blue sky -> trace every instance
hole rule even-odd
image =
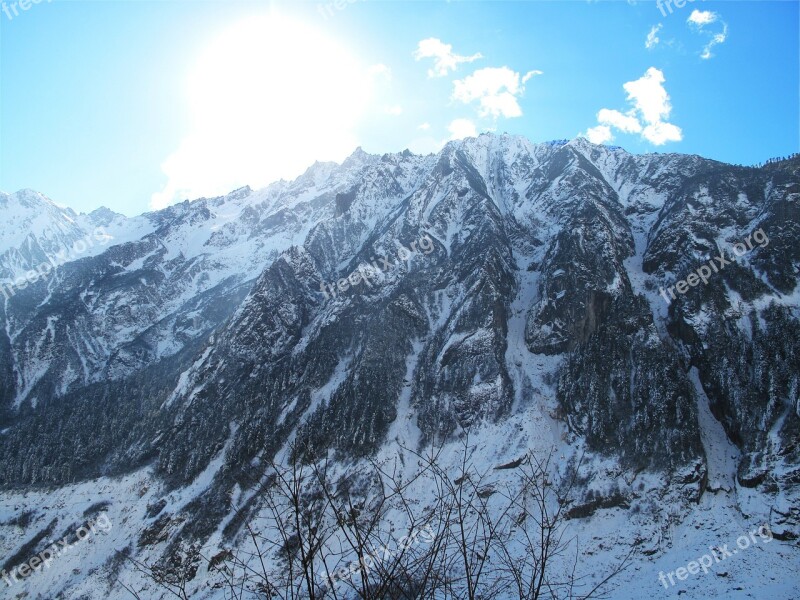
[[[295,177],[315,160],[341,160],[359,145],[369,152],[435,151],[449,140],[485,130],[521,134],[536,142],[582,135],[636,152],[690,152],[732,163],[750,164],[800,151],[799,13],[797,0],[716,2],[698,0],[669,8],[643,1],[395,2],[373,0],[302,2],[112,1],[0,0],[0,147],[0,191],[33,188],[84,213],[102,205],[131,216],[187,198],[221,194],[246,184],[258,188],[275,179]]]

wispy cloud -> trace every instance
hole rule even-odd
[[[661,39],[658,36],[659,31],[662,29],[663,25],[660,23],[652,27],[652,28],[648,34],[645,44],[646,49],[651,49],[658,45]]]
[[[714,56],[711,50],[715,45],[721,44],[725,42],[727,38],[728,30],[727,24],[723,23],[723,31],[714,35],[708,43],[704,48],[701,54],[701,58],[705,60],[712,58]]]
[[[417,61],[430,58],[434,60],[434,67],[428,70],[428,76],[432,78],[437,77],[446,77],[450,71],[455,71],[460,63],[470,63],[484,57],[479,53],[469,56],[462,56],[454,53],[452,45],[446,44],[437,38],[429,38],[419,42],[414,57]]]
[[[691,27],[699,33],[709,35],[710,39],[703,49],[700,55],[701,59],[707,60],[713,57],[712,48],[723,43],[727,40],[728,30],[728,25],[720,18],[719,14],[712,11],[703,11],[695,9],[690,15],[687,21]],[[716,32],[709,31],[705,28],[718,22],[721,23],[722,29]]]
[[[543,72],[539,70],[534,70],[527,72],[522,78],[522,83],[524,84],[528,82],[532,77],[543,74]]]

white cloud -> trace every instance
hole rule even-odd
[[[394,116],[398,116],[402,114],[403,113],[403,109],[401,105],[396,105],[394,106],[390,106],[385,109],[385,112],[390,115]]]
[[[654,144],[658,146],[663,145],[668,142],[678,142],[683,139],[682,130],[673,124],[662,122],[657,122],[646,126],[642,133],[642,137]]]
[[[713,23],[718,19],[718,15],[712,11],[703,11],[694,9],[687,20],[688,22],[701,28],[706,25]]]
[[[662,145],[668,142],[681,141],[683,137],[681,128],[668,122],[672,109],[670,98],[664,86],[665,80],[663,73],[652,66],[640,79],[623,84],[623,88],[627,93],[627,100],[631,107],[626,113],[609,109],[602,109],[597,113],[598,126],[587,130],[586,137],[594,143],[604,143],[613,139],[612,127],[624,133],[640,133],[642,138],[655,145]]]
[[[479,114],[482,118],[487,116],[512,118],[519,117],[523,114],[517,99],[522,96],[525,90],[525,82],[535,75],[542,74],[538,71],[530,71],[523,77],[518,73],[505,66],[497,68],[486,68],[478,70],[464,79],[454,81],[454,87],[453,98],[467,104],[477,100],[479,104]]]
[[[648,35],[646,41],[645,46],[647,49],[651,49],[655,47],[660,42],[660,38],[657,35],[663,26],[660,22],[658,25],[653,26]]]
[[[436,38],[429,38],[419,42],[417,49],[414,53],[414,57],[417,61],[428,58],[434,58],[434,67],[428,70],[428,75],[430,78],[447,76],[449,71],[455,71],[460,63],[468,63],[473,62],[483,57],[479,52],[471,56],[463,56],[453,53],[452,49],[452,45],[443,43],[442,41]]]
[[[642,127],[637,118],[631,114],[634,111],[630,111],[627,115],[615,110],[605,109],[601,109],[598,113],[597,117],[598,121],[601,125],[613,126],[623,132],[628,133],[641,133]]]
[[[450,140],[456,140],[468,137],[477,137],[478,133],[475,123],[468,119],[464,118],[460,118],[452,121],[448,127],[448,129],[451,134]]]
[[[652,67],[647,70],[644,76],[637,80],[626,83],[622,86],[628,94],[628,101],[632,104],[634,109],[639,112],[646,123],[655,123],[660,121],[664,118],[668,118],[672,109],[669,96],[663,85],[665,81],[663,72],[656,68]]]
[[[609,126],[603,125],[598,125],[598,126],[588,129],[585,135],[589,141],[595,144],[602,144],[613,140],[614,137]]]
[[[429,130],[431,126],[430,123],[426,122],[424,123],[423,123],[418,126],[418,129],[425,131]]]

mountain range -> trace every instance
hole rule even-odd
[[[125,588],[150,585],[143,597],[163,597],[140,571],[117,559],[121,552],[139,564],[174,559],[195,545],[215,556],[251,545],[247,525],[264,518],[263,490],[275,464],[328,464],[342,481],[365,465],[400,460],[403,469],[413,470],[415,453],[437,447],[444,472],[459,468],[459,447],[501,487],[522,455],[552,456],[554,474],[578,473],[566,505],[569,529],[582,538],[580,566],[592,577],[603,574],[632,547],[632,567],[618,575],[614,598],[641,598],[642,590],[693,597],[797,597],[789,566],[800,563],[800,157],[748,168],[681,154],[636,154],[579,139],[536,144],[518,136],[486,134],[447,144],[438,154],[368,154],[359,148],[342,163],[316,163],[296,180],[182,203],[131,219],[104,208],[81,216],[32,190],[0,195],[0,285],[0,530],[0,568],[7,570],[43,549],[52,536],[103,510],[114,527],[3,592],[50,598],[125,597]],[[699,575],[665,591],[657,577],[759,526],[769,526],[774,542],[732,558],[716,574]],[[193,598],[227,598],[208,568],[188,578]],[[431,491],[420,485],[412,496],[424,505]],[[26,275],[45,262],[54,267],[41,277]]]

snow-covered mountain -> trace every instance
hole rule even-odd
[[[0,196],[0,210],[5,215],[0,273],[10,279],[102,227],[109,239],[6,299],[0,312],[0,543],[7,570],[42,549],[50,537],[103,508],[115,527],[14,586],[54,598],[125,597],[125,587],[144,588],[143,597],[162,597],[159,588],[132,565],[161,561],[166,564],[254,549],[247,525],[269,517],[263,497],[273,463],[289,464],[300,446],[306,464],[325,462],[354,490],[352,474],[365,465],[401,460],[403,473],[414,471],[414,451],[440,447],[443,470],[459,467],[458,447],[466,443],[476,464],[491,472],[493,491],[508,483],[524,454],[555,456],[554,475],[578,474],[566,504],[570,529],[582,537],[580,570],[598,579],[633,545],[633,567],[617,577],[615,598],[641,598],[641,590],[692,597],[795,597],[794,584],[779,577],[788,565],[800,566],[800,290],[800,158],[749,169],[676,153],[637,155],[580,140],[535,144],[516,136],[484,135],[448,144],[438,155],[355,153],[342,164],[317,163],[297,180],[186,203],[131,219],[103,210],[80,216],[31,191]],[[665,590],[657,577],[765,523],[776,539],[704,575]],[[230,598],[216,571],[202,567],[186,583],[193,597]],[[421,507],[432,501],[430,485],[409,488]],[[395,529],[409,526],[400,515],[392,516]]]
[[[92,221],[87,217],[81,218],[70,209],[58,206],[42,194],[29,190],[23,190],[11,195],[0,192],[0,209],[4,217],[0,225],[0,275],[3,281],[12,281],[43,262],[51,261],[66,251],[70,250],[73,245],[93,232],[84,228]]]

